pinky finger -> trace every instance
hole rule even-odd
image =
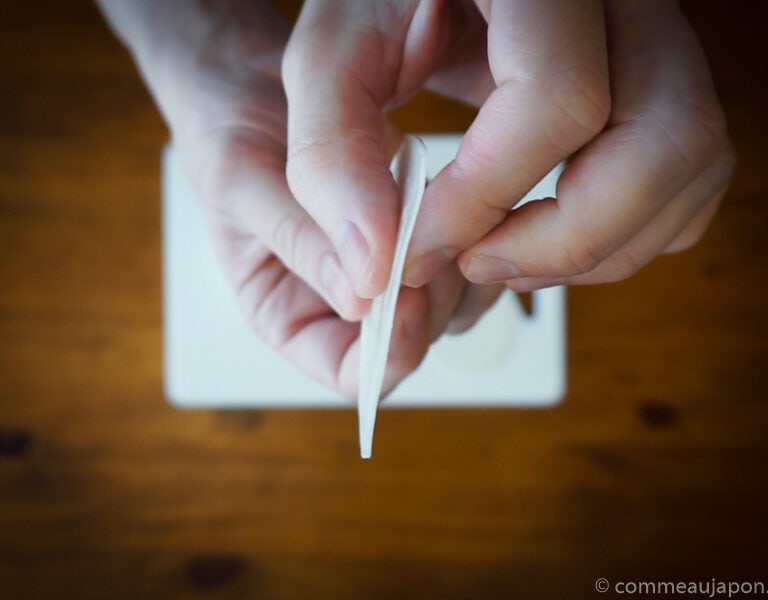
[[[716,212],[725,190],[722,191],[705,203],[688,224],[661,250],[649,249],[646,240],[654,236],[653,223],[634,238],[626,245],[615,252],[603,262],[591,271],[574,276],[561,278],[525,277],[510,280],[506,282],[507,287],[519,294],[557,285],[586,285],[612,282],[627,279],[648,263],[659,253],[671,253],[685,250],[695,244],[701,237]]]

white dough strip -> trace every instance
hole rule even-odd
[[[390,167],[401,193],[401,215],[397,241],[388,284],[385,292],[373,300],[370,311],[363,319],[361,325],[361,353],[358,402],[359,435],[361,458],[371,458],[376,416],[387,363],[397,302],[408,246],[412,235],[424,192],[426,181],[426,148],[420,139],[407,134]]]

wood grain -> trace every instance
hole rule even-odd
[[[569,317],[570,380],[567,401],[553,410],[384,411],[378,420],[376,458],[368,463],[357,458],[356,419],[352,411],[184,412],[168,407],[162,393],[159,152],[168,135],[130,61],[90,3],[6,0],[0,9],[0,405],[0,596],[4,598],[436,598],[593,598],[595,579],[764,579],[768,585],[768,533],[765,496],[768,489],[768,201],[767,100],[764,64],[765,3],[686,2],[686,9],[703,39],[728,116],[741,165],[721,212],[704,240],[691,252],[659,259],[628,282],[571,290]],[[423,95],[396,117],[407,128],[449,130],[467,125],[471,111]]]

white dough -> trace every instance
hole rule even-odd
[[[386,367],[396,308],[408,245],[412,235],[426,184],[426,148],[418,138],[407,134],[390,167],[401,194],[401,215],[398,236],[389,281],[385,292],[373,300],[369,314],[363,318],[361,326],[361,352],[358,405],[360,452],[362,458],[371,458],[375,423]]]

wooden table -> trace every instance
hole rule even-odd
[[[628,282],[570,291],[569,396],[553,410],[384,411],[380,416],[375,460],[359,460],[353,411],[184,412],[167,406],[162,392],[159,152],[168,135],[132,65],[88,1],[4,1],[0,10],[0,446],[0,597],[5,598],[316,598],[594,598],[594,581],[679,580],[768,580],[768,199],[768,126],[764,40],[767,3],[687,2],[688,12],[705,42],[741,162],[728,198],[705,240],[689,253],[661,258]],[[422,96],[430,128],[455,130],[471,118],[466,111]],[[420,114],[413,108],[398,117],[406,127]]]

